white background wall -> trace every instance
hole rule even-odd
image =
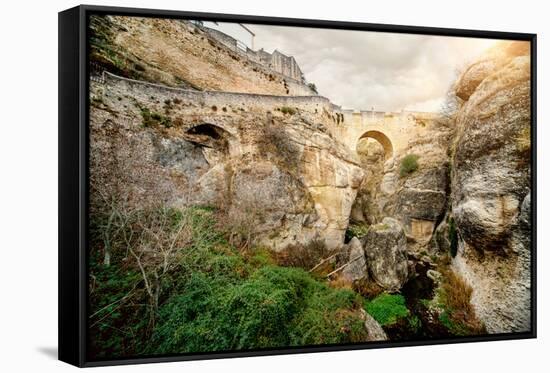
[[[68,371],[74,368],[56,361],[57,328],[57,11],[76,5],[75,1],[11,1],[2,2],[0,57],[1,68],[0,89],[1,99],[0,129],[0,372],[33,372]],[[546,1],[494,1],[464,0],[451,2],[410,0],[396,1],[366,1],[310,2],[290,0],[279,0],[274,2],[234,0],[170,1],[117,0],[108,2],[90,1],[97,4],[307,18],[527,32],[539,33],[538,82],[539,121],[538,136],[538,160],[539,166],[538,241],[538,288],[539,339],[533,340],[450,345],[269,357],[118,367],[108,370],[119,372],[171,371],[202,372],[341,372],[346,371],[369,372],[498,372],[547,371],[550,361],[548,275],[550,234],[549,216],[545,214],[550,210],[549,183],[550,145],[548,76],[550,72],[550,34]]]

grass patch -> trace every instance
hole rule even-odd
[[[449,330],[452,334],[462,336],[468,335],[468,329],[462,323],[454,321],[451,315],[453,314],[448,311],[444,311],[438,315],[438,319],[443,326]]]
[[[447,269],[441,272],[443,280],[441,286],[438,288],[436,297],[439,308],[443,310],[439,315],[439,320],[453,335],[473,335],[484,334],[486,331],[482,323],[477,319],[474,309],[470,302],[473,289],[464,280],[464,279],[450,269]]]
[[[405,298],[399,294],[393,294],[383,293],[370,301],[366,301],[364,307],[367,312],[382,326],[388,326],[397,323],[400,319],[407,318],[410,314],[405,304]]]
[[[419,166],[418,163],[419,156],[414,154],[410,154],[406,156],[401,160],[400,169],[400,176],[403,177],[407,176],[411,174],[417,170]]]

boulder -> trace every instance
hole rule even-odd
[[[406,237],[403,228],[398,221],[392,218],[384,218],[381,223],[371,226],[366,236],[361,239],[367,260],[367,264],[369,272],[376,283],[388,291],[395,291],[401,288],[408,276],[408,271],[406,247]]]
[[[395,209],[395,215],[401,218],[404,223],[408,225],[411,218],[426,220],[435,221],[444,213],[446,205],[447,171],[444,166],[439,168],[429,168],[425,170],[420,170],[408,177],[404,184],[403,189],[398,193],[397,202]]]
[[[367,332],[367,341],[384,341],[388,340],[387,335],[381,326],[372,316],[362,309],[361,310],[360,310],[364,320],[364,325]]]
[[[350,282],[363,279],[368,278],[368,273],[365,256],[362,244],[357,237],[353,237],[350,241],[348,245],[349,256],[348,257],[348,264],[342,271],[342,277],[346,280]]]
[[[394,172],[387,172],[389,173],[385,173],[383,177],[380,185],[380,189],[383,194],[387,195],[391,195],[395,193],[397,189],[398,183],[398,177],[396,173]]]
[[[432,269],[428,269],[426,273],[426,276],[437,284],[441,281],[442,277],[442,275],[441,273],[437,271]]]

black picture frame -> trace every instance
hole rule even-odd
[[[537,63],[536,34],[377,24],[350,22],[191,12],[163,10],[81,5],[59,13],[59,68],[58,72],[59,86],[59,165],[59,244],[58,249],[59,275],[59,317],[59,360],[81,367],[193,360],[304,353],[410,346],[536,338],[536,211],[537,201],[536,174],[536,103],[536,69]],[[520,40],[529,41],[531,46],[531,156],[532,162],[531,185],[531,217],[532,221],[531,240],[531,332],[489,335],[432,340],[392,342],[375,342],[341,345],[308,346],[292,348],[199,353],[89,361],[86,355],[87,331],[87,316],[88,188],[89,171],[88,167],[89,145],[88,120],[89,103],[88,38],[88,16],[100,14],[191,19],[276,25],[431,35]]]

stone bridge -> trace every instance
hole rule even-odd
[[[383,146],[386,159],[402,154],[406,151],[409,145],[409,141],[414,139],[428,130],[429,124],[437,118],[437,114],[424,112],[411,112],[407,111],[395,112],[365,111],[341,110],[340,113],[343,117],[343,121],[339,124],[330,127],[333,136],[343,142],[347,147],[355,152],[358,142],[364,138],[372,138],[376,140]]]
[[[155,97],[158,102],[158,97],[170,98],[177,96],[185,101],[198,103],[200,107],[190,107],[191,112],[208,123],[216,124],[231,133],[233,125],[224,125],[232,117],[239,117],[242,112],[252,112],[261,117],[271,112],[285,108],[291,108],[304,115],[308,115],[311,120],[322,125],[340,142],[354,154],[359,141],[363,138],[374,138],[384,147],[386,159],[399,155],[406,151],[410,141],[429,130],[429,124],[437,118],[437,114],[433,113],[404,111],[394,112],[343,110],[340,106],[332,104],[327,98],[320,96],[285,96],[209,91],[191,91],[122,78],[106,72],[103,79],[106,86],[125,86],[144,101],[151,101],[149,97]],[[224,110],[209,110],[209,108],[223,108]],[[225,111],[226,106],[232,110]]]
[[[379,141],[385,149],[387,159],[404,154],[410,142],[429,130],[428,122],[434,118],[433,114],[403,112],[397,113],[343,110],[322,96],[285,96],[209,91],[186,90],[123,78],[104,72],[102,79],[94,83],[94,99],[108,112],[118,108],[115,119],[126,128],[151,126],[148,120],[155,119],[158,125],[159,146],[179,138],[201,145],[206,162],[214,166],[197,180],[197,186],[215,196],[227,186],[226,165],[240,170],[245,164],[259,164],[253,172],[259,173],[263,158],[270,156],[272,166],[277,162],[290,170],[302,169],[296,177],[311,197],[312,208],[306,209],[310,215],[315,211],[315,219],[300,215],[295,222],[312,221],[305,229],[301,224],[294,230],[304,237],[303,241],[322,231],[326,242],[332,247],[342,242],[356,194],[363,176],[356,150],[359,140],[368,137]],[[283,159],[266,153],[266,146],[274,145],[285,154]],[[285,236],[280,239],[281,245],[293,241],[293,236]],[[183,193],[179,200],[186,201],[192,193],[184,193],[177,189],[178,193]],[[284,180],[279,176],[273,178],[274,182]],[[270,136],[267,144],[264,136]]]

